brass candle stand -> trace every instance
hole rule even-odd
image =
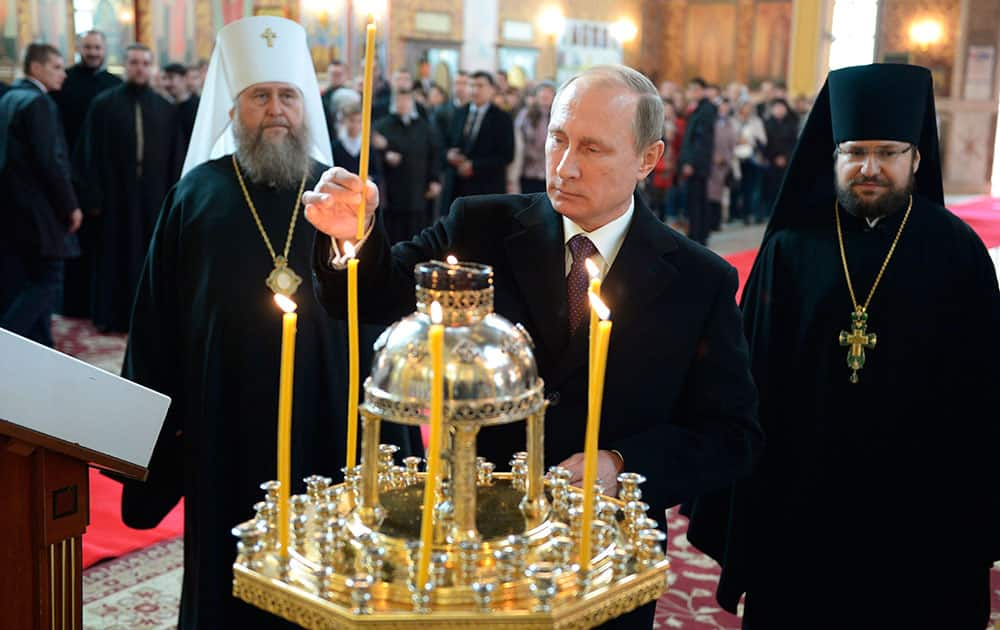
[[[417,266],[417,312],[392,325],[376,343],[372,373],[363,386],[361,465],[345,471],[345,482],[334,486],[328,477],[306,477],[307,493],[290,498],[290,548],[282,555],[277,536],[278,482],[264,482],[265,499],[256,505],[256,517],[232,529],[239,540],[234,572],[234,596],[306,628],[445,628],[590,629],[657,598],[665,591],[668,566],[663,550],[665,535],[648,516],[640,487],[645,478],[632,472],[620,474],[618,498],[595,492],[594,519],[590,533],[593,553],[589,569],[580,567],[583,491],[569,485],[570,471],[557,467],[543,472],[543,436],[545,403],[528,333],[493,312],[492,270],[484,265],[429,262]],[[443,309],[445,332],[445,442],[441,480],[436,496],[429,583],[415,585],[421,549],[420,526],[425,478],[420,458],[408,457],[396,464],[397,447],[379,442],[381,421],[418,425],[428,424],[431,374],[427,350],[430,303],[437,301]],[[526,423],[526,451],[512,454],[509,472],[496,472],[496,464],[477,456],[476,437],[481,427],[522,421]]]

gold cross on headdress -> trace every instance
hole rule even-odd
[[[268,27],[260,36],[267,40],[267,44],[268,48],[273,47],[273,40],[279,36],[275,33]]]

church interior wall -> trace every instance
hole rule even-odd
[[[659,33],[660,43],[656,48],[657,62],[654,70],[657,79],[683,83],[697,75],[710,82],[724,84],[734,81],[753,85],[765,80],[787,81],[791,44],[793,4],[792,0],[661,0],[655,3],[659,19],[643,27],[646,32]]]
[[[720,84],[737,81],[753,85],[765,79],[790,81],[792,57],[810,45],[819,46],[817,57],[826,54],[825,42],[793,42],[796,12],[809,0],[623,0],[613,3],[597,0],[491,0],[496,3],[494,65],[486,70],[501,69],[513,52],[531,60],[533,79],[553,77],[563,42],[555,42],[539,19],[545,10],[556,8],[566,19],[608,24],[625,17],[638,27],[636,38],[622,46],[623,61],[642,70],[657,82],[667,79],[682,83],[696,75]],[[930,67],[935,79],[946,189],[955,194],[988,192],[996,133],[1000,78],[1000,0],[880,0],[875,60],[914,63]],[[115,27],[109,64],[111,71],[121,73],[120,51],[133,37],[152,46],[159,62],[174,61],[192,63],[210,56],[216,32],[227,22],[252,14],[278,14],[308,24],[315,68],[323,81],[324,69],[331,58],[352,58],[352,66],[360,67],[360,21],[350,12],[355,0],[331,3],[320,0],[99,0],[86,6],[101,6]],[[404,67],[415,73],[417,60],[431,51],[457,59],[454,66],[466,68],[461,55],[467,13],[479,5],[473,0],[381,0],[386,13],[380,23],[380,51],[389,71]],[[74,57],[75,10],[83,3],[70,0],[0,0],[0,81],[17,79],[23,49],[30,41],[51,40],[64,51],[70,64]],[[824,63],[818,63],[815,72],[818,84],[824,74]],[[434,79],[449,83],[451,72]]]
[[[913,63],[931,68],[934,80],[941,146],[945,190],[952,194],[976,194],[989,192],[997,124],[1000,75],[997,59],[1000,48],[1000,3],[995,0],[883,0],[880,9],[876,54],[877,61]]]

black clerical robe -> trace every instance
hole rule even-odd
[[[69,151],[73,151],[87,112],[91,103],[98,94],[122,84],[122,80],[103,69],[92,69],[81,62],[67,69],[65,80],[60,90],[51,94],[59,108]],[[79,317],[89,317],[91,313],[91,285],[97,234],[91,221],[84,221],[77,233],[80,246],[80,257],[66,262],[64,280],[64,295],[62,312],[67,315]],[[80,189],[80,182],[74,182],[75,188]]]
[[[724,565],[718,595],[721,604],[733,612],[742,593],[747,592],[746,628],[787,628],[769,617],[815,621],[815,628],[879,627],[983,628],[988,614],[988,567],[1000,554],[1000,495],[996,492],[996,454],[1000,444],[996,387],[1000,377],[1000,295],[992,262],[976,233],[944,208],[914,194],[912,212],[868,309],[868,332],[877,336],[853,385],[839,333],[850,329],[852,304],[844,277],[830,198],[828,218],[816,224],[779,230],[763,247],[744,295],[743,309],[767,446],[756,472],[726,492],[696,502],[688,538]],[[847,262],[858,299],[864,302],[904,216],[901,209],[870,228],[862,219],[841,212]]]
[[[276,477],[276,425],[282,315],[264,281],[274,266],[236,179],[229,155],[191,170],[169,194],[155,232],[139,286],[123,376],[171,396],[171,407],[154,452],[148,483],[128,482],[123,497],[123,518],[131,527],[154,527],[184,493],[185,501],[185,566],[180,618],[180,628],[252,628],[285,627],[278,619],[231,597],[232,569],[236,547],[231,528],[254,515],[253,505],[264,497],[258,485]],[[330,319],[313,298],[310,255],[316,230],[299,214],[289,253],[289,266],[305,279],[294,297],[298,305],[292,426],[292,494],[304,492],[303,478],[313,473],[340,479],[346,456],[346,327]],[[247,182],[249,191],[272,245],[282,251],[293,210],[298,206],[295,189],[280,190]],[[411,450],[404,437],[410,432],[388,423],[382,430],[383,441],[397,443],[408,454]],[[362,371],[367,374],[370,349],[378,330],[367,329],[362,338]],[[317,162],[306,184],[311,188],[324,170]]]
[[[430,184],[439,180],[439,170],[441,145],[431,124],[427,119],[417,116],[405,123],[397,112],[375,122],[375,130],[386,138],[388,145],[386,150],[399,153],[403,160],[394,167],[386,161],[384,167],[384,181],[387,194],[381,205],[384,222],[391,242],[397,242],[411,238],[431,222],[426,210],[427,204],[426,193]]]
[[[166,100],[148,88],[125,84],[103,92],[95,98],[89,110],[74,153],[74,165],[77,175],[82,209],[96,234],[93,284],[92,317],[99,330],[126,332],[136,286],[154,224],[167,191],[179,176],[184,155],[181,150],[181,135],[175,110]]]

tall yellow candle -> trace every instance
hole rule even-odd
[[[359,170],[359,175],[364,187],[368,179],[373,82],[373,69],[376,25],[373,17],[371,17],[366,29],[366,39],[364,77],[362,101],[362,131]],[[359,242],[364,236],[365,231],[366,199],[366,191],[363,188],[361,202],[358,209],[356,237]]]
[[[595,310],[591,307],[590,312],[589,345],[588,376],[588,382],[592,381],[591,375],[593,371],[594,359],[595,337],[599,319]],[[585,266],[590,277],[589,294],[600,298],[601,288],[601,280],[599,276],[599,269],[592,259],[589,258],[585,260]]]
[[[592,551],[591,531],[594,514],[594,486],[597,479],[597,454],[607,355],[612,325],[609,320],[610,312],[600,299],[592,294],[590,298],[593,309],[600,319],[597,326],[593,351],[593,366],[588,401],[588,412],[584,456],[583,497],[583,516],[581,522],[581,541],[580,562],[582,570],[590,570]]]
[[[430,398],[430,431],[421,525],[421,544],[416,585],[418,589],[423,589],[427,582],[433,539],[433,517],[436,494],[437,480],[439,474],[443,425],[443,350],[444,328],[441,324],[442,314],[440,305],[435,301],[431,306],[431,318],[433,323],[429,331],[428,341],[432,370]]]
[[[355,467],[356,463],[359,385],[360,376],[359,355],[358,292],[358,260],[355,256],[355,249],[349,241],[344,243],[345,254],[349,257],[347,270],[348,274],[348,340],[349,378],[347,420],[347,447],[346,466],[349,470]]]
[[[277,478],[280,483],[278,513],[278,536],[281,556],[287,559],[289,543],[289,498],[291,481],[290,476],[290,459],[291,423],[294,365],[295,342],[297,327],[297,314],[294,312],[297,306],[294,301],[281,294],[275,294],[274,299],[284,312],[283,317],[278,409],[277,461],[278,465]]]

